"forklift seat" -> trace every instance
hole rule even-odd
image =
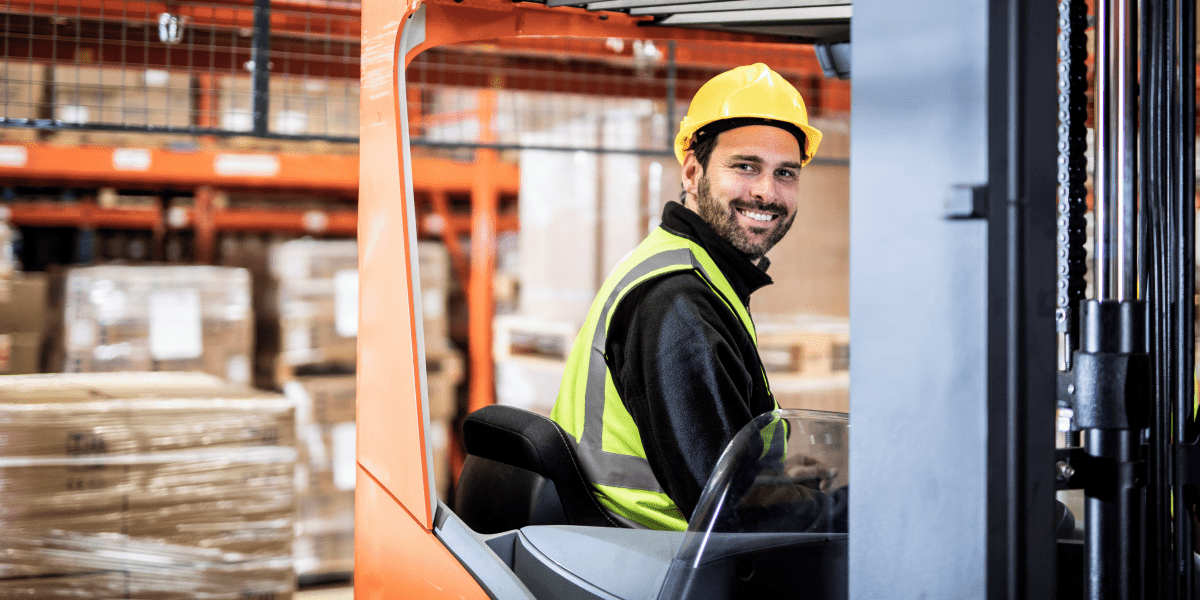
[[[455,494],[455,512],[467,526],[479,533],[489,534],[512,530],[531,525],[574,525],[612,527],[621,527],[595,499],[567,434],[552,419],[510,406],[494,405],[482,408],[468,415],[463,424],[463,439],[466,456]]]

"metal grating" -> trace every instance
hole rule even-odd
[[[327,0],[210,0],[206,2],[79,0],[70,5],[54,0],[0,0],[3,4],[0,51],[0,126],[53,130],[108,129],[351,141],[358,136],[360,4]],[[412,144],[434,148],[529,147],[664,154],[688,99],[710,76],[736,65],[764,61],[785,75],[802,91],[816,115],[835,115],[849,110],[849,86],[825,79],[810,47],[732,44],[656,43],[650,41],[541,39],[437,48],[420,55],[407,71]],[[745,8],[758,0],[707,2],[672,0],[604,0],[587,5],[668,18],[695,18],[716,11],[731,19],[756,13]],[[486,139],[481,134],[477,92],[490,88],[496,95]],[[814,6],[812,0],[792,0],[768,10],[849,11],[848,4]],[[771,27],[795,26],[771,20]],[[639,133],[612,133],[624,127]],[[696,25],[719,30],[723,25]]]
[[[357,137],[360,4],[319,0],[219,0],[211,2],[170,2],[102,0],[78,0],[72,4],[53,0],[2,0],[0,53],[0,125],[49,129],[122,129],[302,138],[353,139]],[[269,75],[255,84],[254,73],[261,64]]]

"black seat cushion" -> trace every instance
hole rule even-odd
[[[468,457],[475,456],[512,466],[541,476],[551,481],[559,499],[568,524],[575,525],[616,527],[621,526],[600,505],[592,494],[567,434],[553,421],[543,416],[510,406],[495,405],[482,408],[468,415],[463,424],[463,440]],[[529,507],[515,507],[518,513],[529,514]],[[488,500],[493,503],[504,503],[507,499],[493,497]],[[479,485],[472,485],[472,489],[479,489]]]

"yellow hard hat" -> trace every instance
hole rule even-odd
[[[720,131],[765,121],[770,125],[780,126],[785,129],[799,129],[805,137],[802,164],[806,164],[814,157],[823,134],[808,124],[808,116],[804,101],[799,92],[781,76],[761,62],[736,68],[718,75],[707,82],[698,90],[680,127],[674,146],[676,156],[682,165],[696,133],[715,122],[730,120]]]

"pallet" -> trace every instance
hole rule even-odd
[[[776,378],[826,378],[849,372],[849,350],[850,336],[848,320],[842,319],[799,316],[788,320],[765,318],[757,325],[758,349],[765,368],[772,381]]]
[[[569,355],[579,329],[579,323],[560,321],[554,321],[531,317],[505,315],[496,317],[493,324],[493,356],[497,361],[514,359],[547,361],[554,363],[565,361]]]

